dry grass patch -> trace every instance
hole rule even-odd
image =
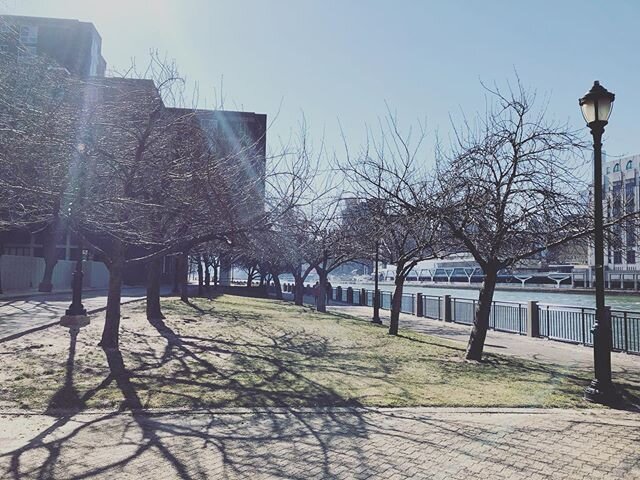
[[[0,345],[0,353],[4,366],[0,374],[0,406],[42,410],[129,407],[135,408],[178,407],[199,408],[277,406],[482,406],[586,407],[580,396],[589,379],[587,373],[575,375],[553,366],[496,355],[487,355],[487,362],[471,363],[464,361],[460,344],[404,331],[400,337],[390,337],[384,328],[348,317],[319,313],[283,302],[221,295],[213,301],[195,298],[190,305],[174,300],[163,300],[166,319],[152,324],[145,319],[143,303],[127,305],[123,310],[120,353],[108,355],[97,345],[103,324],[101,316],[81,330],[75,344],[75,355],[70,355],[72,342],[67,328],[54,327]]]

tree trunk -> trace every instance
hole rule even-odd
[[[118,349],[119,343],[119,333],[122,277],[125,263],[125,251],[123,243],[119,240],[114,240],[112,259],[109,266],[109,281],[108,294],[104,326],[101,340],[99,345],[106,349]]]
[[[283,298],[282,286],[278,275],[277,274],[273,274],[273,279],[275,288],[276,298],[280,300],[284,299]]]
[[[1,240],[0,242],[0,294],[4,293],[3,292],[2,285],[2,267],[1,269],[2,263],[2,256],[4,253],[4,244]]]
[[[294,301],[295,305],[303,305],[304,295],[304,281],[301,277],[295,276],[294,295]]]
[[[395,279],[395,287],[391,304],[389,334],[392,335],[398,335],[399,325],[399,316],[401,311],[403,290],[405,279],[406,277],[402,271],[404,267],[404,263],[398,263],[397,265]]]
[[[209,267],[208,259],[205,257],[205,258],[204,281],[206,293],[208,297],[210,295],[211,277]]]
[[[202,296],[203,294],[204,279],[203,276],[204,275],[201,255],[197,255],[196,258],[198,263],[197,264],[198,286],[198,296]]]
[[[469,340],[466,352],[466,359],[471,360],[481,360],[487,332],[494,293],[497,280],[497,266],[491,265],[484,270],[485,277],[479,295],[479,300],[476,308],[473,327]]]
[[[45,264],[45,267],[42,279],[38,287],[38,292],[51,292],[53,289],[52,278],[54,270],[58,260],[56,248],[58,237],[58,220],[54,219],[52,223],[48,225],[43,233],[43,256]]]
[[[156,320],[165,318],[161,311],[160,296],[160,281],[162,270],[162,266],[163,258],[155,258],[149,262],[148,267],[146,298],[146,314],[148,320]]]
[[[318,312],[326,312],[326,286],[328,274],[326,270],[322,269],[316,269],[319,277],[319,283],[317,295],[317,302],[316,304]]]
[[[174,279],[172,293],[174,294],[178,294],[180,290],[180,280],[181,264],[181,260],[180,255],[177,255],[173,258],[175,258],[174,265]]]
[[[214,288],[216,288],[217,289],[219,281],[218,272],[218,264],[217,262],[213,264],[213,278]]]
[[[188,253],[185,252],[179,255],[181,268],[179,280],[180,280],[180,289],[181,301],[186,303],[189,301],[188,290],[188,270],[189,272],[188,263]]]

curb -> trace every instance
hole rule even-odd
[[[397,414],[420,415],[455,415],[464,414],[475,415],[479,414],[490,415],[552,415],[571,414],[579,416],[592,416],[606,415],[610,417],[628,417],[633,413],[633,419],[640,421],[635,412],[603,408],[549,408],[513,407],[501,408],[489,407],[485,408],[479,407],[332,407],[305,407],[297,408],[275,407],[235,407],[208,409],[170,408],[136,409],[90,409],[82,411],[61,409],[55,411],[56,415],[91,416],[110,414],[127,415],[134,413],[143,413],[150,416],[173,415],[288,415],[311,414],[349,414],[353,415],[372,414],[380,414],[393,416]],[[4,416],[52,416],[41,411],[25,410],[0,410],[0,418]]]

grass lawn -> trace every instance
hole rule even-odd
[[[3,367],[0,373],[0,407],[41,410],[129,407],[134,408],[180,407],[195,408],[285,406],[436,406],[589,407],[581,398],[584,387],[590,379],[589,372],[572,373],[555,366],[489,354],[483,363],[465,362],[461,344],[405,331],[398,337],[388,336],[386,328],[348,317],[320,313],[284,302],[222,295],[214,300],[194,299],[190,305],[173,299],[162,300],[166,319],[153,325],[145,319],[143,301],[123,307],[120,352],[107,354],[97,345],[103,324],[102,315],[93,318],[91,324],[81,330],[74,345],[68,330],[57,326],[0,344]],[[639,389],[636,384],[632,389],[637,395]]]

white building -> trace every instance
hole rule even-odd
[[[640,154],[619,159],[608,160],[603,163],[603,204],[605,222],[610,221],[627,213],[635,211],[640,204],[640,185],[638,179],[640,168]],[[605,266],[612,270],[640,270],[640,259],[638,255],[639,248],[640,232],[637,227],[637,220],[631,219],[613,227],[605,247]]]

